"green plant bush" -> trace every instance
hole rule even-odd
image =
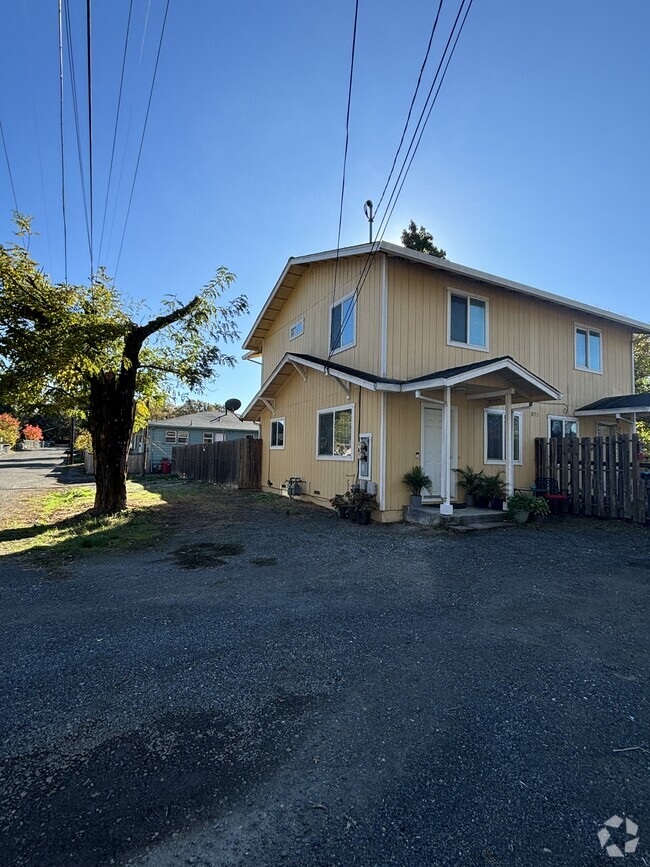
[[[458,475],[459,485],[465,489],[466,494],[474,496],[478,494],[483,480],[485,477],[483,470],[476,472],[469,465],[464,468],[454,470]]]
[[[426,474],[421,466],[415,466],[402,476],[402,482],[410,489],[413,496],[421,496],[422,490],[431,488],[432,484],[431,478]]]

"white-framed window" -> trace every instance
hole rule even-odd
[[[176,443],[177,441],[176,430],[165,430],[165,443]]]
[[[212,432],[204,432],[203,435],[203,443],[206,444],[212,444],[213,442],[213,436],[214,436]]]
[[[548,434],[549,438],[578,437],[578,420],[574,418],[566,416],[560,416],[548,415]]]
[[[489,464],[505,464],[505,410],[496,408],[486,408],[484,412],[484,463]],[[512,412],[513,462],[521,466],[523,462],[522,453],[522,440],[523,416],[521,412]]]
[[[300,336],[304,333],[304,317],[295,322],[290,326],[289,333],[289,337],[290,341],[295,339]]]
[[[275,419],[271,419],[270,438],[270,447],[273,449],[284,449],[285,445],[285,418],[279,418]]]
[[[354,413],[354,404],[322,409],[317,411],[317,459],[328,460],[339,460],[352,461],[355,457],[353,447]]]
[[[178,444],[188,444],[189,438],[189,433],[186,431],[178,431],[177,440]]]
[[[329,344],[331,353],[341,351],[355,345],[356,339],[356,302],[355,293],[353,292],[334,304],[330,308],[330,337]]]
[[[488,299],[453,289],[448,289],[448,345],[457,346],[486,351],[488,350]]]
[[[362,433],[359,435],[358,454],[358,467],[359,479],[368,481],[371,480],[372,464],[372,433]]]
[[[597,373],[602,373],[602,333],[600,330],[580,325],[576,323],[574,340],[575,346],[575,368],[581,370],[586,370]]]

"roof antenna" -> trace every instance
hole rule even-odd
[[[228,412],[235,414],[237,410],[241,407],[241,401],[236,398],[231,398],[226,401],[224,405],[225,411],[224,413],[210,420],[211,423],[217,421],[226,416],[227,416]]]
[[[373,204],[372,200],[367,200],[364,205],[364,212],[369,223],[369,243],[372,244],[373,240],[373,223],[374,219],[373,212]]]

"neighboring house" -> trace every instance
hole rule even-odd
[[[191,444],[205,444],[242,438],[259,438],[259,427],[256,423],[242,420],[232,412],[222,416],[222,412],[212,411],[191,414],[168,419],[149,422],[147,429],[147,439],[146,450],[148,467],[150,471],[157,469],[165,458],[171,459],[173,447]],[[142,450],[141,440],[135,447],[138,452]]]
[[[409,495],[400,478],[414,465],[422,465],[433,481],[428,502],[439,502],[445,515],[464,497],[453,469],[467,465],[493,473],[502,469],[509,491],[532,484],[535,474],[534,441],[537,437],[607,434],[618,429],[631,433],[637,418],[650,415],[650,396],[621,399],[634,393],[633,334],[650,332],[648,324],[383,241],[374,255],[368,244],[290,259],[244,343],[248,358],[262,361],[262,387],[241,417],[261,423],[264,446],[262,476],[265,490],[278,492],[289,477],[302,477],[307,498],[324,505],[359,479],[376,486],[382,521],[401,520]],[[355,290],[365,268],[369,272],[355,300]]]

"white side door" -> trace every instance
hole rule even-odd
[[[423,491],[423,498],[428,499],[438,499],[442,498],[443,432],[443,411],[441,407],[429,406],[423,403],[422,408],[421,459],[423,470],[432,480],[432,488],[428,491]],[[451,481],[451,497],[455,499],[457,492],[457,477],[453,470],[458,464],[457,409],[452,406],[451,429],[451,464],[452,468]]]

